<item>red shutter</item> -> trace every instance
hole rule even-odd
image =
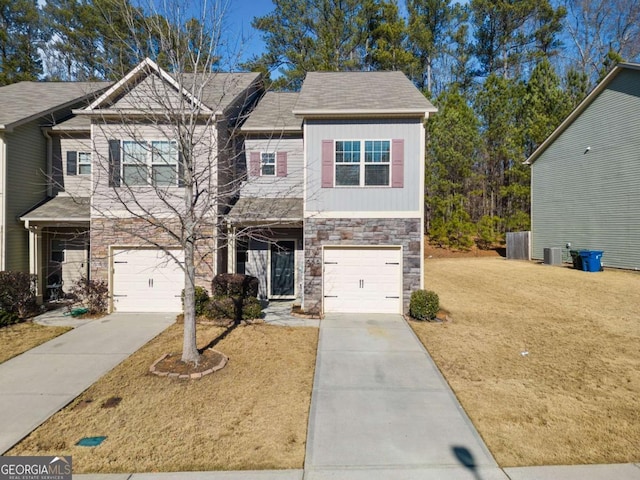
[[[277,152],[276,166],[277,172],[277,177],[287,177],[287,152]]]
[[[322,140],[322,163],[321,167],[322,171],[322,175],[321,188],[332,188],[334,185],[334,144],[333,140]]]
[[[249,176],[256,177],[260,176],[260,166],[261,158],[259,152],[251,152],[250,155],[249,172]]]
[[[394,188],[403,188],[404,184],[404,139],[394,139],[392,142],[392,148],[391,185]]]

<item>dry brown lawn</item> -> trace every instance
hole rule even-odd
[[[640,273],[611,270],[597,273],[588,273],[567,268],[493,258],[435,259],[425,261],[425,285],[438,293],[442,306],[450,311],[453,320],[445,324],[410,322],[431,354],[501,466],[635,462],[640,460]]]
[[[51,327],[39,325],[29,322],[25,322],[0,328],[0,358],[0,363],[4,362],[58,336],[70,330],[70,327]]]
[[[181,325],[174,325],[113,370],[10,451],[7,455],[73,455],[74,473],[93,472],[134,472],[303,468],[307,423],[315,364],[318,328],[293,328],[258,325],[241,326],[229,331],[214,348],[230,357],[226,368],[197,380],[179,380],[148,374],[149,366],[165,352],[180,351],[182,338]],[[203,347],[222,335],[226,329],[219,327],[198,325],[198,344]],[[89,436],[108,436],[99,447],[75,446],[76,441]]]

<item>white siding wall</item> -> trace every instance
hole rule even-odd
[[[138,213],[153,214],[161,218],[173,215],[168,205],[180,212],[184,211],[183,200],[183,187],[163,187],[156,190],[150,186],[140,186],[113,188],[109,187],[108,177],[109,169],[108,140],[132,140],[136,141],[171,140],[176,138],[174,127],[160,125],[94,124],[92,128],[93,142],[93,191],[92,216],[130,216],[124,206]],[[200,209],[208,209],[212,202],[218,201],[215,195],[217,185],[216,176],[217,147],[215,129],[209,126],[196,127],[194,138],[198,139],[193,152],[195,158],[196,174],[200,176],[201,182],[198,187],[211,195],[202,195]]]
[[[276,135],[268,138],[249,138],[245,140],[245,150],[247,169],[247,181],[242,185],[241,197],[266,198],[301,198],[303,192],[304,170],[304,163],[303,140],[301,136],[295,137],[280,137]],[[251,176],[250,161],[251,152],[270,153],[287,152],[287,177],[267,176]]]
[[[54,191],[64,191],[74,197],[89,197],[91,193],[91,175],[68,175],[67,166],[67,154],[69,151],[80,152],[92,152],[92,144],[89,132],[85,134],[52,134],[52,152]]]
[[[305,142],[307,169],[305,200],[305,215],[317,213],[346,211],[351,212],[381,212],[379,216],[384,216],[384,212],[413,212],[419,217],[422,200],[420,184],[424,182],[421,173],[421,166],[424,160],[421,148],[424,131],[423,122],[419,119],[387,119],[389,120],[306,121],[305,130]],[[392,140],[404,138],[404,188],[378,187],[347,187],[321,188],[321,160],[323,140]]]
[[[532,257],[542,259],[544,247],[563,247],[569,241],[573,248],[582,248],[604,250],[603,263],[607,266],[640,269],[640,71],[622,71],[608,86],[532,165]]]

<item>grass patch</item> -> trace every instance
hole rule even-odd
[[[614,271],[587,273],[575,270],[500,259],[438,259],[425,262],[425,287],[437,291],[442,304],[451,312],[453,322],[439,324],[411,322],[412,326],[433,357],[498,462],[502,467],[553,464],[623,463],[640,461],[640,324],[638,316],[640,301],[640,275],[632,272]]]
[[[224,369],[198,380],[181,380],[158,377],[149,373],[149,366],[163,354],[181,350],[182,325],[174,325],[114,369],[10,451],[6,455],[73,455],[74,473],[101,472],[126,472],[189,471],[303,468],[307,423],[315,364],[318,328],[293,328],[258,325],[239,326],[223,337],[215,347],[231,359]],[[222,327],[198,325],[198,345],[203,347],[226,332]],[[92,448],[74,446],[82,437],[103,436],[108,437],[100,446]]]
[[[49,327],[29,322],[25,322],[0,328],[0,344],[2,347],[0,350],[0,363],[4,362],[31,349],[56,337],[70,330],[70,327]]]

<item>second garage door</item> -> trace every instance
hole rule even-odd
[[[114,310],[121,312],[182,312],[181,294],[184,283],[184,273],[180,266],[164,251],[157,249],[114,249],[113,254],[113,286],[112,293]],[[181,261],[183,260],[183,251],[175,249],[170,252]]]
[[[401,247],[377,248],[331,248],[324,248],[323,291],[325,312],[366,313],[401,313],[402,283]]]

